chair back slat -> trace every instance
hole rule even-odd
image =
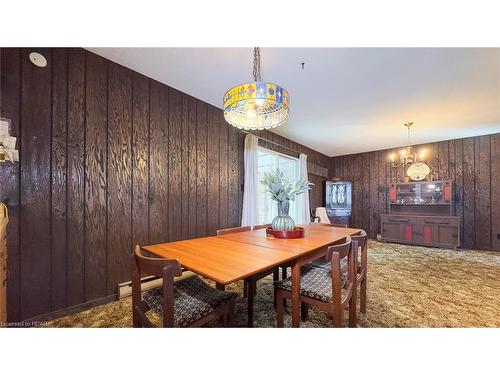
[[[359,272],[362,274],[366,272],[367,264],[367,258],[368,246],[367,233],[363,230],[361,230],[361,234],[355,236],[351,236],[352,240],[356,240],[358,244],[358,248],[356,249],[359,254],[357,254],[356,258],[358,261]]]
[[[348,283],[347,288],[348,290],[356,287],[357,269],[356,270],[357,258],[357,253],[359,244],[357,240],[351,238],[351,245],[348,257]]]
[[[356,240],[358,243],[358,247],[364,248],[366,244],[367,240],[367,233],[363,230],[361,230],[361,234],[357,235],[351,235],[351,239],[354,240]]]
[[[251,226],[244,226],[242,227],[237,227],[221,229],[217,230],[217,236],[231,233],[235,233],[247,231],[253,230]]]
[[[351,245],[351,239],[348,235],[346,239],[346,240],[343,244],[329,246],[328,249],[326,257],[327,261],[331,261],[333,252],[338,254],[338,259],[340,260],[348,256]]]
[[[173,276],[177,277],[182,275],[182,270],[179,261],[175,259],[171,259],[155,258],[144,255],[140,246],[136,245],[134,253],[136,263],[141,274],[154,276],[159,277],[163,277],[165,268],[171,270]]]

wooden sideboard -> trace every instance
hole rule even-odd
[[[460,245],[460,228],[461,222],[460,217],[454,216],[453,185],[452,181],[426,181],[424,182],[401,183],[389,185],[389,214],[381,214],[381,234],[384,241],[440,247],[447,247],[455,249]]]

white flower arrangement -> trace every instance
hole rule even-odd
[[[260,182],[267,188],[266,191],[270,194],[272,199],[278,202],[290,201],[294,201],[296,196],[310,190],[313,183],[303,179],[300,179],[294,183],[288,179],[284,177],[284,173],[278,169],[269,173],[265,173],[263,178]]]

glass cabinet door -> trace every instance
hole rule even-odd
[[[443,182],[430,182],[428,183],[422,183],[398,185],[397,190],[396,203],[403,204],[435,204],[439,203],[443,201]]]
[[[424,203],[429,204],[438,203],[442,201],[443,193],[443,185],[441,182],[427,183],[421,184],[421,198],[423,199]]]

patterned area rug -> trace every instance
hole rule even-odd
[[[500,327],[500,253],[471,250],[458,251],[393,244],[385,244],[370,240],[368,262],[368,295],[366,315],[358,314],[360,327]],[[131,297],[48,322],[47,327],[131,327]],[[273,305],[273,291],[272,278],[269,277],[258,282],[255,304],[254,323],[255,327],[275,327],[276,323]],[[237,327],[246,326],[246,299],[241,295],[242,282],[228,286],[228,290],[239,291],[241,296],[237,301],[235,317]],[[309,316],[309,321],[300,323],[302,327],[329,327],[332,323],[324,312],[311,308]],[[289,307],[285,316],[285,326],[290,326]],[[211,326],[219,326],[220,322],[214,322]]]

